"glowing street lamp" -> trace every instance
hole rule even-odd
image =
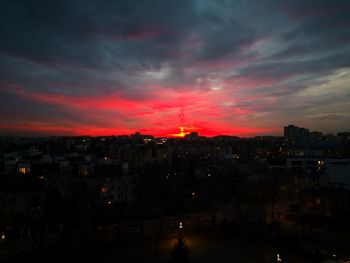
[[[180,230],[183,229],[183,223],[181,222],[179,222],[179,228]]]
[[[1,239],[3,240],[7,239],[6,238],[5,232],[2,232]]]
[[[282,259],[281,259],[279,254],[277,254],[276,262],[277,261],[278,262],[282,262]]]

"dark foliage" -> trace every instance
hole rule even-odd
[[[189,257],[189,251],[185,241],[182,237],[183,236],[179,236],[177,242],[177,244],[176,242],[172,251],[172,257],[171,262],[178,263],[185,263],[190,262]]]

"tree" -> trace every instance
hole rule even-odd
[[[190,262],[189,259],[189,253],[188,248],[184,240],[181,235],[178,238],[177,243],[175,243],[175,244],[172,251],[172,261],[170,262],[179,263],[185,263]]]

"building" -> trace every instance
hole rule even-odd
[[[303,145],[307,143],[309,138],[310,132],[309,130],[305,128],[301,128],[294,125],[289,125],[286,127],[284,127],[284,138],[287,143],[291,145]]]

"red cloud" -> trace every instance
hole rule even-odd
[[[33,122],[19,122],[7,125],[7,129],[20,130],[25,132],[50,134],[99,135],[126,134],[132,133],[138,130],[144,133],[150,133],[156,136],[166,136],[179,133],[179,125],[185,125],[205,136],[212,136],[222,134],[245,136],[249,136],[277,131],[273,129],[265,129],[253,127],[240,127],[236,120],[246,115],[255,113],[250,109],[238,107],[240,101],[232,100],[226,102],[229,98],[226,89],[213,90],[209,89],[199,90],[194,89],[190,90],[181,87],[177,90],[155,86],[151,87],[152,95],[143,100],[133,100],[125,98],[123,94],[118,92],[94,96],[89,95],[73,96],[40,92],[31,92],[17,86],[9,90],[22,99],[38,104],[43,105],[43,108],[53,105],[75,113],[89,120],[92,124],[81,123],[79,119],[75,120],[53,123],[49,119],[38,122],[33,117]],[[184,123],[181,123],[179,115],[181,111],[185,114]],[[118,114],[118,119],[114,119],[113,114]]]

